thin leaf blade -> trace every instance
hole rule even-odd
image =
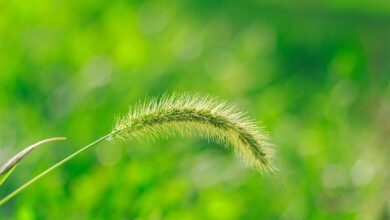
[[[64,137],[55,137],[57,138],[52,138],[43,140],[36,143],[26,148],[18,153],[6,162],[0,169],[0,187],[13,171],[18,164],[20,163],[23,158],[36,148],[41,145],[45,143],[67,139]]]

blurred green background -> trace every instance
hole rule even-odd
[[[274,0],[252,1],[97,1],[93,0],[79,1],[23,1],[1,0],[0,5],[0,163],[4,162],[22,148],[39,140],[56,136],[66,136],[69,140],[43,146],[25,159],[0,189],[0,195],[4,196],[38,173],[77,149],[110,131],[115,117],[123,114],[138,100],[168,92],[197,92],[222,98],[238,105],[266,127],[276,148],[278,173],[262,176],[255,171],[247,168],[229,151],[214,143],[183,137],[143,142],[113,143],[105,142],[75,159],[35,184],[0,209],[0,219],[290,219],[390,219],[390,139],[390,4],[388,0],[335,1],[329,0],[320,2],[300,1],[287,2]]]

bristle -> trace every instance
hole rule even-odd
[[[148,99],[143,102],[130,109],[128,115],[117,120],[113,130],[113,138],[121,138],[126,139],[132,137],[143,139],[145,137],[156,137],[167,136],[175,134],[195,136],[218,142],[226,146],[231,146],[235,153],[243,159],[244,163],[262,172],[275,170],[272,164],[273,151],[269,142],[268,137],[258,125],[247,118],[245,114],[232,106],[207,96],[201,96],[188,93],[181,95],[165,95],[158,99]]]

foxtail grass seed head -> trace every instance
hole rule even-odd
[[[132,108],[127,115],[117,120],[114,126],[113,133],[111,139],[119,138],[126,139],[134,137],[141,139],[148,137],[163,137],[176,134],[195,136],[218,142],[226,146],[230,146],[239,157],[248,165],[262,172],[276,170],[272,164],[273,156],[273,151],[266,135],[261,128],[234,107],[210,97],[191,94],[185,94],[183,95],[166,95],[158,99],[148,99]]]

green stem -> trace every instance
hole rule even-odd
[[[0,206],[4,205],[4,204],[15,196],[23,190],[32,184],[48,174],[65,163],[91,147],[105,140],[115,134],[117,132],[113,132],[104,136],[85,146],[79,150],[52,166],[41,173],[21,186],[11,193],[2,199],[0,201]]]

